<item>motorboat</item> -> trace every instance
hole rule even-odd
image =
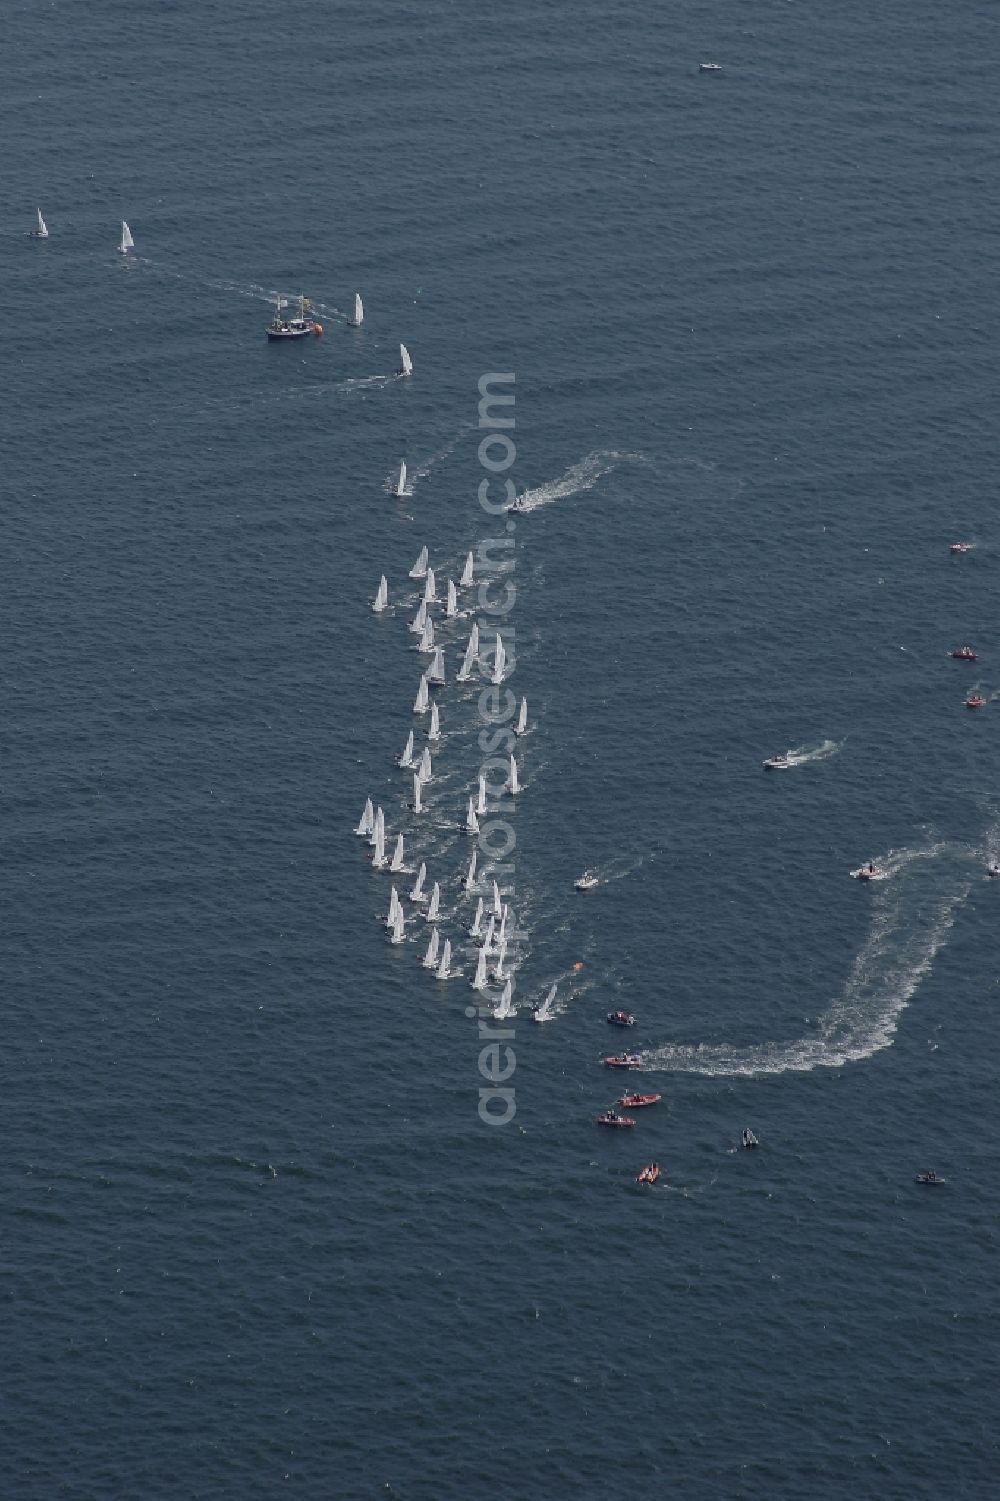
[[[917,1174],[915,1178],[916,1183],[925,1185],[934,1186],[943,1184],[947,1181],[933,1170],[927,1170]]]
[[[628,1109],[648,1107],[660,1102],[663,1097],[659,1094],[642,1094],[626,1093],[614,1103],[618,1106]]]
[[[986,698],[977,693],[972,693],[965,701],[965,706],[969,709],[980,709],[986,705]]]
[[[604,1066],[614,1068],[629,1069],[641,1066],[642,1060],[640,1053],[622,1053],[622,1054],[606,1056],[603,1060]]]
[[[976,652],[970,647],[966,645],[954,650],[950,653],[951,657],[956,660],[974,662],[978,660]]]
[[[661,1171],[658,1163],[652,1162],[641,1169],[635,1180],[638,1183],[654,1184],[659,1179]]]
[[[987,876],[990,878],[1000,878],[1000,864],[996,863],[992,863],[987,866]]]
[[[606,1019],[608,1023],[621,1027],[630,1027],[636,1025],[636,1018],[631,1014],[621,1010],[608,1013]]]
[[[587,870],[574,882],[575,889],[582,891],[592,889],[599,884],[599,877],[593,871]]]
[[[870,861],[850,873],[853,878],[863,882],[868,882],[886,879],[886,872]]]
[[[707,62],[699,63],[699,71],[703,73],[718,73],[723,71],[722,65],[715,63]]]
[[[955,542],[949,545],[949,552],[952,554],[963,554],[969,552],[972,548],[973,544],[966,542]]]
[[[267,326],[266,333],[269,341],[280,341],[300,339],[311,335],[320,336],[322,332],[322,326],[312,318],[309,300],[303,296],[298,299],[299,308],[298,315],[289,319],[282,317],[282,309],[286,304],[283,298],[277,300],[274,320]]]
[[[759,1139],[750,1128],[744,1128],[741,1135],[741,1146],[746,1149],[751,1149],[756,1148],[759,1144]]]
[[[620,1115],[612,1108],[597,1116],[596,1121],[598,1125],[617,1129],[632,1128],[637,1124],[631,1117]]]
[[[762,764],[764,769],[774,770],[783,769],[788,769],[791,764],[786,754],[780,753],[765,759]]]

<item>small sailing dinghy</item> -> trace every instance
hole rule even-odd
[[[407,496],[407,468],[405,459],[400,461],[400,469],[395,491],[396,497],[401,498]]]
[[[478,853],[476,849],[473,849],[467,874],[465,880],[464,885],[467,892],[474,890],[476,885],[477,859]]]
[[[480,829],[474,798],[470,796],[469,800],[466,821],[464,828],[466,833],[471,835],[475,835],[479,833]]]
[[[441,740],[440,715],[437,703],[432,703],[431,708],[431,719],[427,737],[429,742],[437,742]]]
[[[478,626],[474,623],[471,630],[462,665],[457,675],[457,681],[466,682],[472,677],[478,654]]]
[[[430,618],[426,618],[420,641],[417,649],[422,653],[429,653],[435,650],[434,630],[433,623]]]
[[[514,733],[518,736],[525,734],[527,729],[527,704],[526,697],[521,697],[520,706]]]
[[[385,868],[388,862],[386,856],[384,826],[377,823],[374,833],[374,848],[371,862],[374,868],[380,870]]]
[[[37,217],[37,224],[36,228],[28,232],[27,237],[35,239],[44,239],[49,237],[49,232],[41,212],[40,208],[36,209]]]
[[[427,900],[427,895],[424,889],[424,884],[426,877],[426,863],[421,863],[415,884],[410,893],[408,898],[415,903],[421,903]]]
[[[750,1150],[755,1149],[759,1144],[759,1139],[750,1128],[744,1128],[741,1134],[741,1144],[742,1148]]]
[[[368,836],[372,833],[374,826],[374,810],[370,796],[366,801],[365,806],[358,825],[355,831],[358,836]]]
[[[417,773],[421,782],[425,784],[430,782],[433,778],[431,754],[429,748],[425,746],[422,752],[418,768]]]
[[[369,845],[374,846],[379,836],[384,837],[384,812],[380,805],[376,810],[369,839]]]
[[[414,732],[410,730],[405,747],[397,762],[400,767],[404,769],[412,769],[414,762]]]
[[[409,577],[413,579],[420,579],[426,576],[428,565],[428,550],[425,545],[421,550],[413,566],[409,572]]]
[[[494,654],[494,664],[490,682],[495,686],[499,685],[503,680],[506,663],[506,653],[501,636],[497,632]]]
[[[432,888],[429,904],[425,917],[426,922],[435,922],[440,920],[440,892],[439,883],[435,882]]]
[[[422,599],[413,620],[409,625],[410,632],[420,635],[422,634],[427,623],[428,618],[427,605]]]
[[[470,938],[477,938],[481,936],[481,926],[484,909],[484,899],[480,896],[477,903],[477,908],[473,924],[469,931]]]
[[[395,945],[401,944],[405,939],[405,917],[401,908],[399,908],[390,934],[390,942]]]
[[[390,900],[387,915],[385,921],[385,926],[391,929],[402,909],[395,886],[393,885],[390,892]]]
[[[354,317],[350,321],[351,325],[359,329],[363,325],[364,312],[362,299],[360,293],[356,292],[355,296],[354,311]]]
[[[552,1019],[551,1008],[554,1002],[556,995],[558,986],[555,982],[551,987],[547,996],[539,1008],[535,1011],[533,1020],[537,1023],[543,1023]]]
[[[451,947],[450,940],[446,939],[444,945],[440,962],[435,976],[440,980],[446,980],[452,978],[457,972],[451,969]]]
[[[476,811],[478,815],[483,815],[488,811],[486,785],[486,779],[484,775],[480,775],[479,782],[478,800],[476,804]]]
[[[424,594],[424,602],[429,605],[433,603],[437,603],[436,584],[433,569],[428,567],[426,574]]]
[[[487,957],[485,949],[481,948],[478,953],[476,970],[472,982],[472,988],[477,991],[481,991],[487,989]]]
[[[122,227],[121,240],[118,249],[120,254],[127,254],[129,250],[134,249],[134,241],[131,232],[127,223],[123,220],[121,223]]]
[[[402,872],[404,868],[404,837],[401,832],[397,837],[392,859],[390,865],[390,871],[394,873]]]
[[[512,1014],[512,1001],[513,983],[511,979],[507,979],[500,1001],[494,1013],[494,1020],[504,1020]]]
[[[422,801],[422,783],[419,773],[414,773],[413,780],[413,797],[412,810],[416,815],[425,812]]]
[[[449,579],[447,585],[446,610],[446,618],[455,618],[457,614],[457,591],[453,580]]]
[[[470,551],[467,555],[464,567],[459,581],[460,587],[466,588],[472,585],[474,578],[474,554]]]
[[[413,367],[411,358],[405,345],[400,344],[400,366],[395,372],[396,377],[407,377],[411,375]]]
[[[515,759],[512,753],[510,757],[509,773],[507,787],[508,792],[514,796],[518,795],[521,790],[518,771],[518,767]]]
[[[432,933],[425,956],[422,962],[424,967],[430,969],[435,969],[438,962],[438,956],[440,941],[440,935],[439,931],[436,927]]]
[[[434,657],[426,675],[429,683],[443,686],[446,680],[443,653],[442,647],[436,646]]]
[[[413,707],[413,712],[418,713],[426,713],[429,707],[429,690],[426,677],[422,676]]]
[[[375,613],[383,613],[388,607],[388,586],[386,577],[382,575],[375,598],[372,604],[372,608]]]

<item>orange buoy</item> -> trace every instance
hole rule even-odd
[[[321,337],[323,334],[323,326],[317,322],[313,322],[313,332],[316,337]]]
[[[586,967],[582,961],[577,961],[573,966],[574,971],[578,972],[584,969]]]

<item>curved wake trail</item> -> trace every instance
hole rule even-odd
[[[788,764],[793,767],[827,759],[839,753],[845,741],[838,742],[831,739],[826,739],[817,746],[809,747],[805,745],[789,749],[785,753]]]
[[[857,956],[841,994],[818,1020],[816,1034],[786,1043],[765,1043],[739,1048],[724,1045],[667,1045],[644,1052],[643,1065],[646,1070],[686,1072],[714,1076],[751,1076],[836,1067],[864,1059],[892,1044],[899,1018],[945,942],[956,912],[970,893],[975,879],[967,870],[954,875],[945,891],[940,883],[921,890],[920,866],[947,853],[969,861],[969,848],[940,844],[929,848],[904,851],[881,862],[891,878],[871,892],[873,908],[870,934]]]
[[[644,463],[648,462],[643,454],[605,450],[593,451],[570,468],[558,479],[526,491],[517,497],[518,510],[522,512],[532,511],[561,499],[592,489],[602,477],[624,463]]]

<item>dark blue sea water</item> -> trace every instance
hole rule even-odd
[[[997,1464],[997,900],[984,865],[1000,851],[996,394],[1000,385],[998,13],[986,0],[799,6],[782,3],[360,4],[19,2],[5,12],[1,260],[5,302],[0,685],[4,1393],[0,1494],[14,1501],[106,1501],[687,1497],[778,1501],[993,1496]],[[457,885],[471,842],[453,831],[479,770],[477,696],[451,683],[439,693],[444,733],[422,820],[393,761],[415,719],[412,561],[425,543],[441,584],[484,537],[509,535],[479,507],[479,377],[515,373],[514,482],[532,509],[514,524],[513,688],[529,698],[509,897],[521,926],[511,1124],[484,1126],[469,978],[441,984],[418,965],[428,926],[410,908],[409,942],[391,948],[378,921],[390,891],[352,831],[368,794],[444,886],[446,933],[458,943],[472,911]],[[624,1040],[603,1022],[613,1005],[635,1011],[644,1085],[665,1095],[631,1133],[600,1133],[592,1118],[619,1090],[598,1059]],[[312,297],[325,337],[281,348],[263,339],[275,292]],[[441,628],[452,680],[469,620]],[[865,890],[847,872],[871,856],[890,878]],[[554,1022],[535,1027],[531,1010],[557,980]],[[402,339],[415,359],[412,381],[389,381]],[[655,1156],[666,1181],[640,1192],[633,1174]],[[795,749],[793,770],[767,776],[760,761]],[[589,864],[603,884],[582,897],[571,882]],[[345,326],[355,289],[366,299],[363,329]],[[762,1138],[758,1153],[732,1151],[745,1124]],[[394,611],[368,609],[384,571]],[[929,1165],[949,1180],[928,1193],[913,1178]],[[982,655],[973,667],[946,655],[968,639]],[[388,493],[404,455],[413,495]],[[974,684],[991,702],[977,715],[962,706]],[[27,240],[38,203],[52,236]],[[123,216],[136,254],[115,253]]]

